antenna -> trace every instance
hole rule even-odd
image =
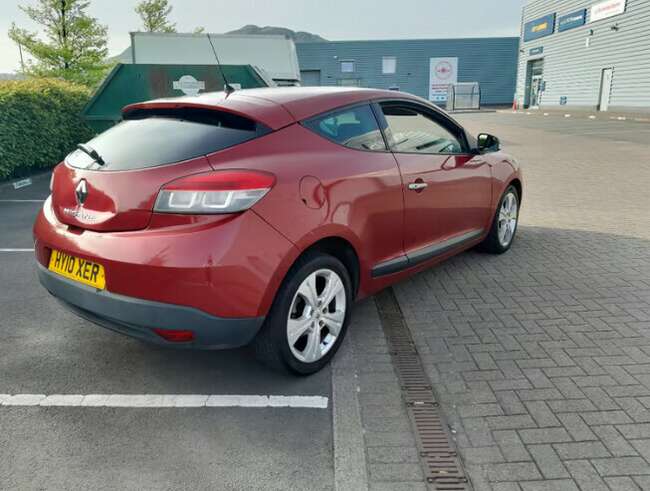
[[[210,44],[216,60],[218,66],[224,81],[224,89],[226,93],[226,97],[232,93],[236,91],[229,83],[227,79],[216,50],[209,33],[206,34]]]

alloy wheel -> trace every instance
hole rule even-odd
[[[324,357],[334,345],[343,327],[346,314],[346,297],[345,286],[339,275],[330,269],[320,269],[307,276],[300,285],[293,299],[287,321],[287,338],[292,354],[299,360],[305,363],[313,363]]]
[[[508,247],[514,236],[517,224],[518,216],[518,200],[516,195],[512,192],[508,192],[503,199],[499,213],[498,220],[498,236],[501,247]]]

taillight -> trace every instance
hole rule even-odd
[[[154,208],[154,212],[185,214],[220,214],[241,212],[252,206],[269,192],[275,183],[275,176],[267,172],[248,170],[224,170],[192,175],[176,180],[164,186],[159,193]]]

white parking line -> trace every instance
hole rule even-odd
[[[125,408],[192,408],[215,407],[228,408],[233,407],[256,408],[288,408],[327,409],[329,400],[326,396],[291,396],[269,395],[194,395],[172,394],[151,395],[143,394],[123,395],[119,394],[61,395],[27,394],[0,394],[0,408],[21,406],[28,407],[38,406],[43,407],[102,407]]]
[[[34,248],[0,248],[0,253],[5,252],[9,253],[12,252],[34,252]]]

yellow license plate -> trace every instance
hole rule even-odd
[[[102,265],[70,255],[57,250],[53,250],[50,259],[48,269],[65,277],[101,290],[105,289],[105,271]]]

